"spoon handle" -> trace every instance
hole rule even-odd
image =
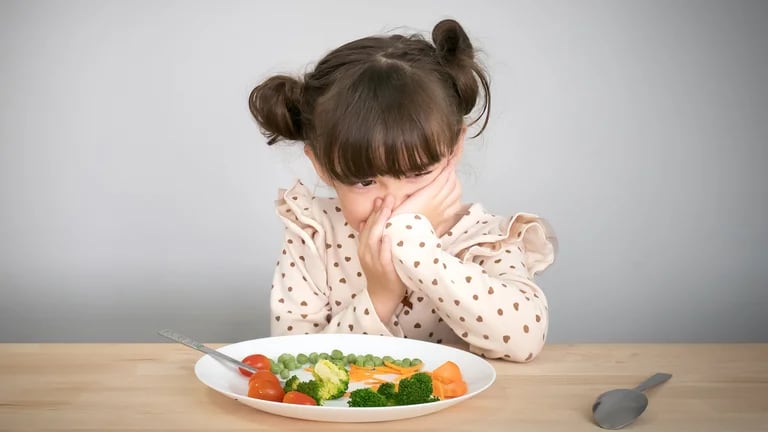
[[[179,343],[207,354],[219,360],[224,361],[254,373],[258,370],[251,366],[204,345],[203,344],[170,329],[165,329],[158,331],[158,334]]]
[[[670,379],[673,375],[666,373],[656,373],[656,374],[647,379],[643,382],[637,386],[633,389],[640,392],[643,392],[648,389],[663,383]]]

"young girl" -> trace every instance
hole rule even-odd
[[[281,193],[276,209],[285,226],[284,243],[274,276],[271,297],[271,334],[358,333],[412,338],[440,343],[467,343],[471,351],[491,358],[528,362],[540,352],[545,341],[548,322],[547,300],[532,278],[554,261],[553,244],[543,222],[535,215],[520,213],[511,218],[494,215],[478,204],[463,204],[455,167],[462,154],[467,126],[486,116],[479,135],[487,124],[490,101],[488,78],[477,62],[468,35],[455,20],[445,20],[434,26],[431,43],[417,35],[373,36],[350,42],[328,53],[314,68],[299,79],[282,75],[272,76],[255,88],[250,95],[250,108],[270,145],[280,140],[301,141],[319,177],[336,191],[337,198],[315,197],[300,181]],[[480,113],[472,122],[466,120],[481,99]]]

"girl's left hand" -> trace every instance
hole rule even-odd
[[[437,237],[441,237],[446,232],[452,228],[461,216],[462,207],[461,198],[461,186],[456,175],[456,158],[451,158],[439,174],[427,185],[417,191],[405,200],[393,211],[393,215],[405,213],[418,213],[427,217],[435,230]]]

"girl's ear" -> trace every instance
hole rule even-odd
[[[332,183],[329,180],[325,172],[319,164],[312,150],[309,145],[304,144],[304,151],[305,155],[309,158],[319,178],[328,185],[332,187]]]

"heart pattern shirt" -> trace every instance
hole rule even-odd
[[[483,356],[521,362],[532,360],[544,347],[549,321],[547,299],[534,280],[534,276],[553,264],[557,243],[552,230],[542,218],[529,213],[518,213],[511,217],[498,216],[486,211],[480,203],[473,204],[452,229],[438,239],[428,219],[419,213],[399,214],[389,219],[384,231],[391,238],[393,261],[396,271],[407,287],[406,295],[388,323],[379,319],[366,289],[366,280],[357,256],[358,232],[346,223],[336,198],[314,196],[300,180],[289,189],[281,191],[275,208],[285,227],[283,248],[276,264],[270,296],[272,336],[317,333],[356,333],[411,338],[439,343],[467,346],[470,351]]]

